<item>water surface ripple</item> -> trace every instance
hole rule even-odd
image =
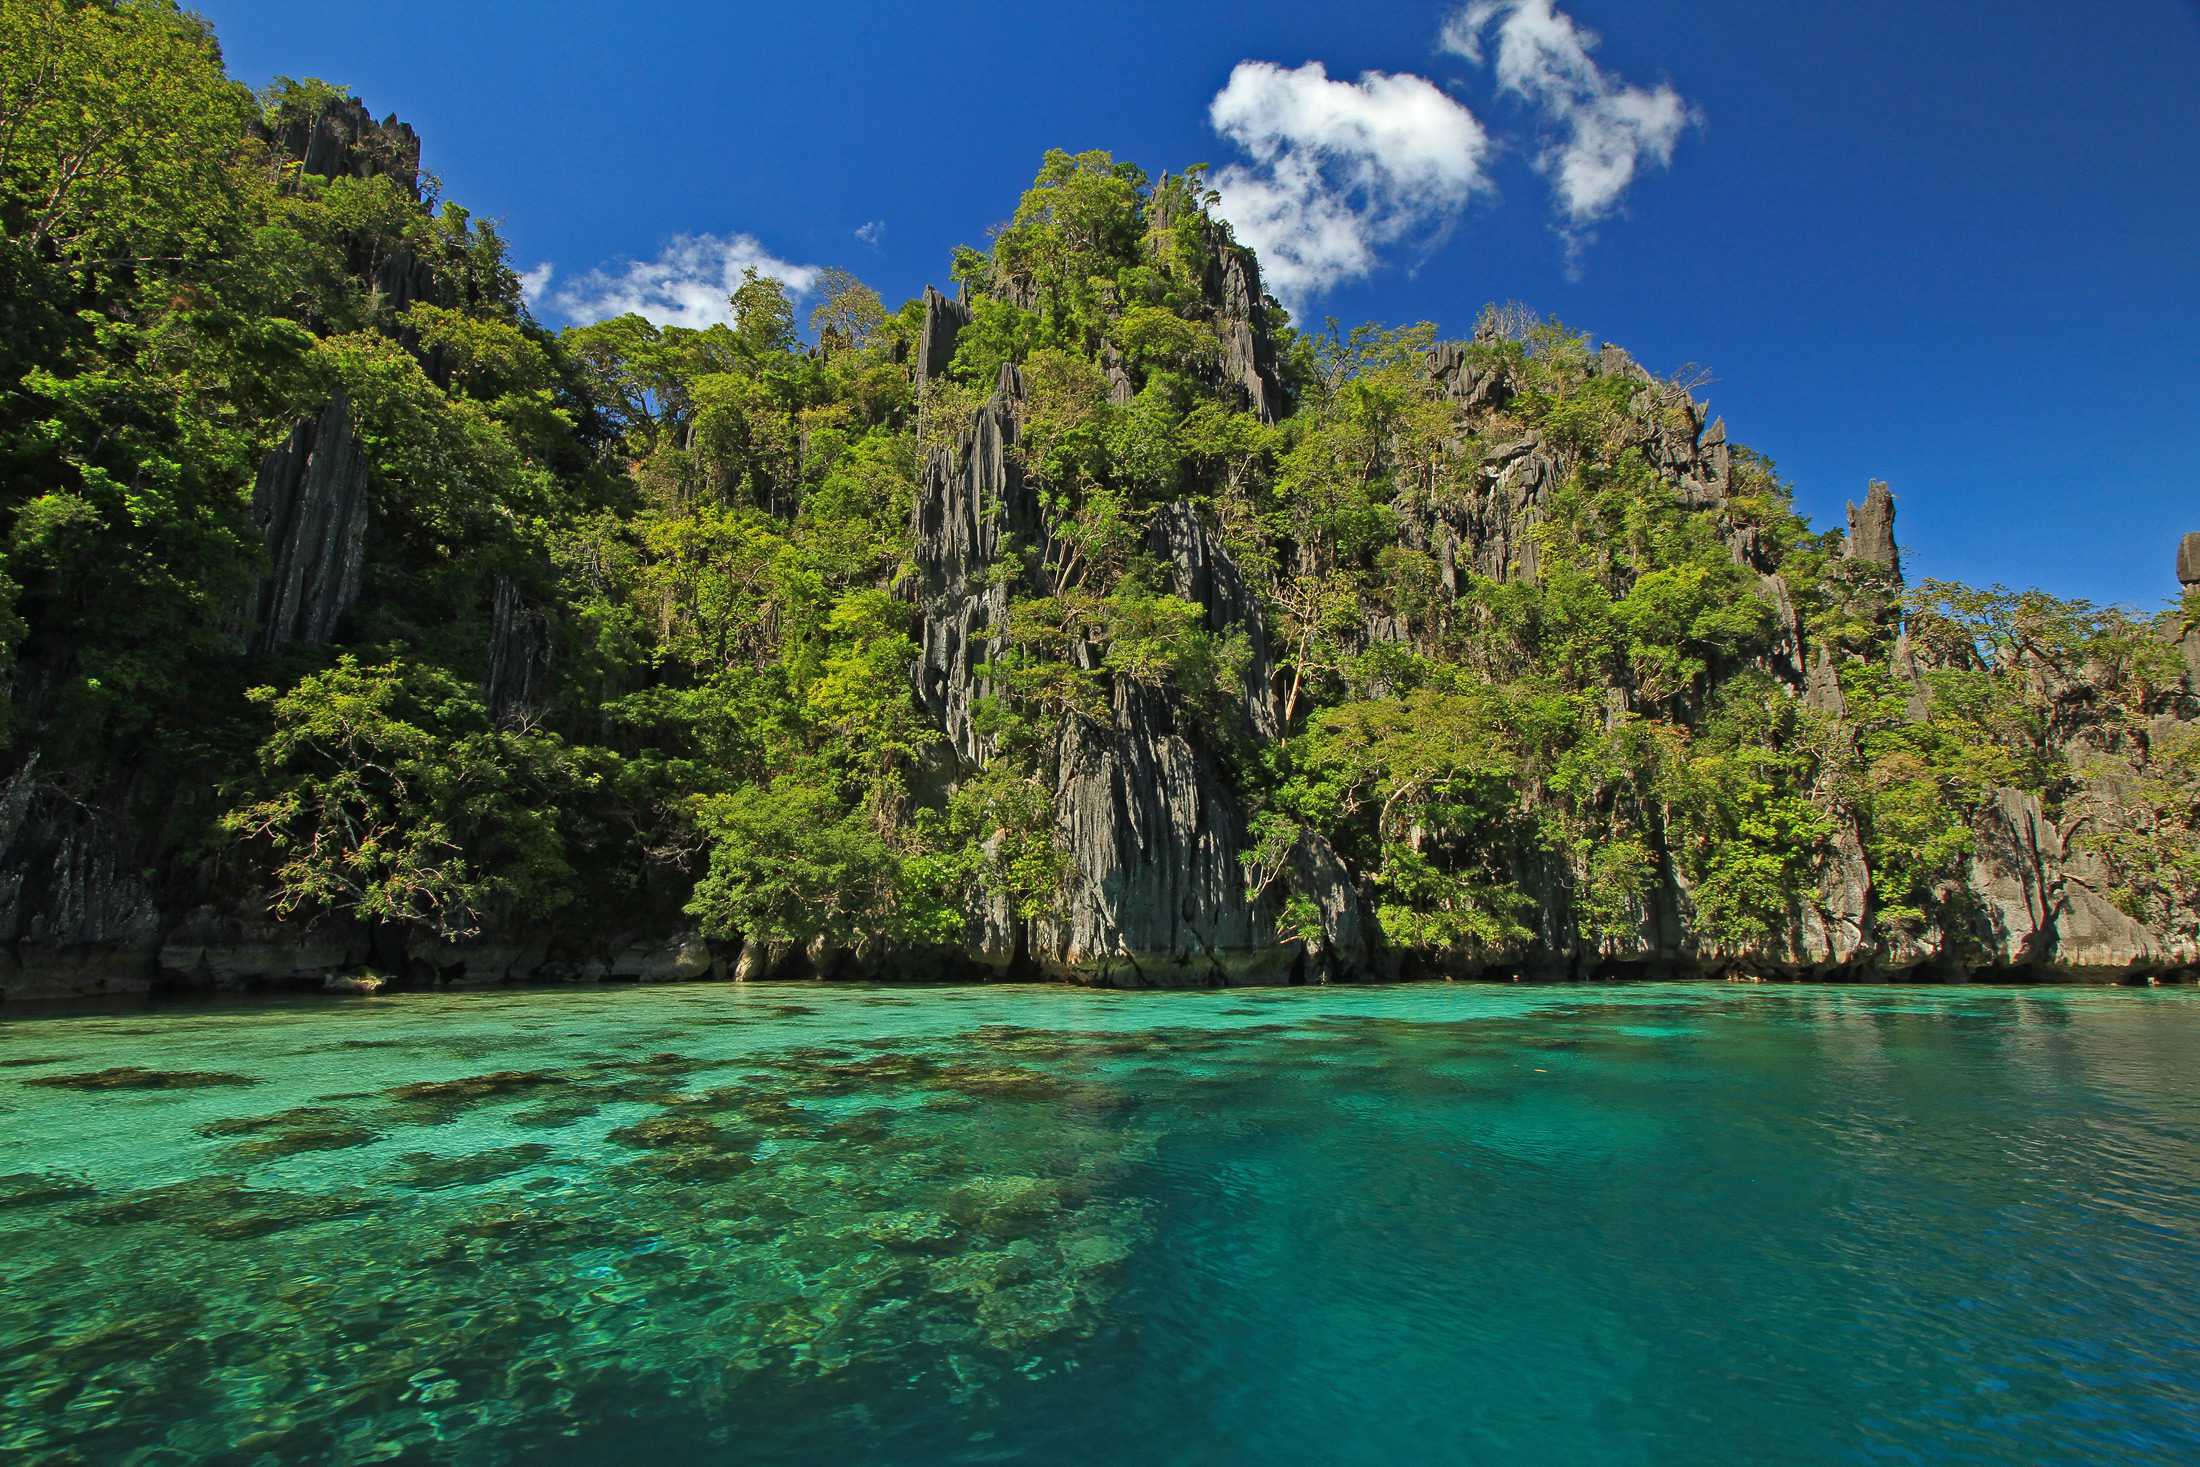
[[[567,1462],[1720,1463],[2181,1463],[2200,1460],[2200,995],[2193,991],[1449,986],[1172,994],[703,985],[162,1009],[11,1019],[0,1031],[0,1458],[17,1463]]]

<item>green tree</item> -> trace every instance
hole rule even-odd
[[[223,830],[268,852],[273,867],[268,907],[277,917],[339,915],[461,938],[478,930],[485,906],[500,902],[538,915],[563,904],[572,873],[550,800],[592,777],[554,737],[495,731],[475,691],[432,664],[394,660],[367,666],[348,654],[284,692],[261,686],[248,696],[271,711],[275,727],[259,749],[255,796],[222,817]]]

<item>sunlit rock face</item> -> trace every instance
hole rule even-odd
[[[982,960],[1004,971],[1032,971],[1118,986],[1168,986],[1285,978],[1303,961],[1276,941],[1273,910],[1244,896],[1245,821],[1238,796],[1209,750],[1187,736],[1192,719],[1160,692],[1118,680],[1103,724],[1076,719],[1058,736],[1049,769],[1059,826],[1074,869],[1062,916],[1024,920],[997,904],[975,919],[972,947]],[[1008,367],[969,430],[928,458],[912,525],[921,617],[919,693],[952,747],[958,776],[980,770],[994,754],[972,718],[987,689],[978,670],[1002,649],[990,632],[1005,620],[1011,599],[1052,591],[1049,523],[1014,450],[1022,382]],[[1172,505],[1153,518],[1146,548],[1170,571],[1173,592],[1205,609],[1212,630],[1244,632],[1251,648],[1241,717],[1251,731],[1273,731],[1276,722],[1261,611],[1227,552],[1190,505]],[[1007,542],[1040,547],[1038,571],[995,574]],[[927,320],[951,321],[951,305],[934,296]],[[1095,666],[1099,648],[1082,653]]]
[[[1422,829],[1368,838],[1345,818],[1264,849],[1263,806],[1315,700],[1298,698],[1305,621],[1283,599],[1295,581],[1363,577],[1324,635],[1370,700],[1413,686],[1415,657],[1461,682],[1505,683],[1505,670],[1454,663],[1431,624],[1492,614],[1487,593],[1550,587],[1562,570],[1554,519],[1591,478],[1622,469],[1649,519],[1677,510],[1746,576],[1739,600],[1766,623],[1744,652],[1693,673],[1707,691],[1746,671],[1830,728],[1827,770],[1855,755],[1886,681],[1910,725],[1931,723],[1936,679],[1987,671],[1987,653],[1912,636],[1892,489],[1873,482],[1834,535],[1755,514],[1770,475],[1680,379],[1659,378],[1618,346],[1582,343],[1563,390],[1536,376],[1525,321],[1492,311],[1466,342],[1406,337],[1411,407],[1436,421],[1425,474],[1391,473],[1379,433],[1360,455],[1386,542],[1351,565],[1266,523],[1283,511],[1228,502],[1219,468],[1183,466],[1133,498],[1122,553],[1240,657],[1233,675],[1198,697],[1110,669],[1102,633],[1087,629],[1062,655],[1096,692],[1033,762],[1068,871],[1058,908],[1036,916],[973,897],[962,940],[917,953],[868,937],[849,946],[700,936],[683,912],[697,852],[655,849],[631,862],[646,901],[573,905],[541,925],[486,911],[482,930],[451,940],[335,916],[277,923],[245,860],[209,857],[211,811],[137,776],[123,753],[63,777],[27,734],[11,747],[0,792],[0,997],[72,996],[142,989],[314,988],[328,974],[387,968],[400,986],[793,977],[924,978],[974,973],[1141,987],[1425,977],[2033,978],[2120,981],[2184,974],[2200,961],[2200,912],[2188,896],[2133,891],[2112,847],[2154,819],[2149,791],[2200,730],[2200,622],[2181,611],[2151,625],[2146,707],[2122,708],[2108,669],[2031,643],[1991,656],[2038,697],[2037,775],[1998,770],[1970,795],[1968,847],[1943,864],[1925,915],[1886,921],[1898,898],[1855,790],[1830,771],[1809,794],[1824,822],[1796,852],[1768,917],[1745,938],[1712,937],[1718,892],[1691,876],[1665,816],[1644,822],[1644,882],[1615,899],[1625,921],[1592,923],[1591,852],[1471,831],[1453,842],[1519,904],[1520,920],[1489,940],[1406,939],[1372,843],[1422,848]],[[1027,272],[966,284],[959,300],[930,287],[878,365],[915,420],[880,423],[914,438],[915,494],[893,586],[918,649],[907,682],[934,738],[909,760],[908,803],[930,814],[997,759],[985,714],[1012,604],[1076,591],[1063,498],[1023,456],[1035,395],[1017,365],[974,384],[955,365],[990,305],[1046,306],[1046,286]],[[222,628],[245,678],[279,683],[328,649],[368,650],[379,585],[403,582],[408,555],[375,475],[373,406],[313,379],[271,416],[239,470],[260,562],[222,591]],[[1139,224],[1178,252],[1169,308],[1195,341],[1168,388],[1251,433],[1320,431],[1293,413],[1314,397],[1319,353],[1279,337],[1257,259],[1182,191],[1153,190]],[[497,730],[615,741],[602,700],[573,696],[589,662],[552,566],[478,555],[445,570],[480,618],[437,655],[464,666]],[[254,132],[277,189],[399,195],[426,208],[418,135],[349,97],[317,97]],[[343,231],[327,260],[432,382],[449,388],[454,367],[401,319],[413,304],[481,306],[452,241]],[[1582,703],[1608,729],[1654,719],[1682,742],[1702,734],[1704,706],[1658,705],[1631,668],[1600,667]],[[1154,385],[1142,352],[1093,328],[1082,349],[1117,408]],[[1428,569],[1410,610],[1368,571],[1396,551]],[[1518,777],[1519,824],[1549,819],[1551,770]],[[50,705],[62,661],[23,669],[18,705]],[[2179,582],[2200,591],[2200,532],[2175,549]],[[1828,630],[1819,568],[1855,592]],[[1591,432],[1557,414],[1570,392],[1601,405]],[[770,487],[759,504],[785,520],[802,499],[792,482]],[[615,821],[574,864],[624,860],[602,848],[631,834]]]
[[[1950,977],[1981,973],[2105,981],[2181,971],[2200,959],[2200,914],[2180,913],[2154,927],[2123,912],[2083,835],[2083,808],[2050,823],[2034,794],[2000,788],[1977,817],[1972,858],[1942,917],[1886,936],[1874,921],[1880,900],[1857,815],[1836,810],[1833,831],[1812,860],[1816,879],[1781,927],[1754,944],[1712,943],[1697,931],[1696,896],[1671,860],[1639,907],[1635,940],[1581,938],[1576,889],[1563,869],[1524,859],[1515,875],[1537,914],[1529,941],[1462,957],[1386,949],[1365,914],[1374,894],[1324,848],[1295,856],[1321,915],[1318,938],[1285,937],[1273,903],[1245,895],[1246,803],[1183,708],[1162,692],[1117,684],[1105,723],[1065,731],[1050,773],[1074,874],[1065,916],[1025,922],[993,909],[974,923],[971,951],[994,969],[1131,985],[1451,974],[1565,977],[1618,969],[1658,974],[1731,973],[1789,977]],[[987,692],[976,670],[1001,649],[987,638],[1014,598],[1050,593],[1044,552],[1035,575],[1003,563],[1003,546],[1050,546],[1048,516],[1016,450],[1023,386],[1008,368],[968,431],[930,454],[914,515],[922,646],[918,690],[956,756],[946,784],[991,757],[971,715]],[[1564,453],[1531,428],[1481,438],[1470,494],[1438,502],[1405,497],[1396,506],[1401,543],[1434,559],[1442,595],[1458,597],[1470,579],[1536,582],[1543,506],[1571,471]],[[1283,726],[1266,615],[1198,507],[1172,503],[1154,512],[1146,547],[1182,596],[1206,608],[1210,629],[1243,631],[1253,647],[1243,711],[1245,732],[1272,738]],[[1632,443],[1690,509],[1721,517],[1734,491],[1734,455],[1724,431],[1689,394],[1653,377],[1615,347],[1594,358],[1593,375],[1626,384]],[[1839,726],[1851,717],[1843,659],[1824,641],[1812,645],[1767,547],[1744,527],[1726,536],[1734,560],[1762,576],[1760,595],[1776,624],[1772,652],[1759,662],[1796,698]],[[1878,587],[1875,616],[1897,627],[1901,566],[1892,491],[1876,482],[1850,511],[1838,552]],[[2031,674],[2068,694],[2071,747],[2142,770],[2152,744],[2184,736],[2200,702],[2177,708],[2151,744],[2109,735],[2114,709],[2087,707],[2088,670],[2041,664]],[[1426,366],[1466,432],[1501,418],[1517,387],[1491,354],[1450,342],[1431,349]],[[967,312],[933,291],[927,298],[923,371],[945,362]],[[1905,632],[1894,637],[1890,665],[1914,721],[1926,717],[1928,669]],[[1371,614],[1364,630],[1369,646],[1401,636],[1393,623]],[[2200,550],[2200,537],[2187,537],[2179,574]],[[2200,628],[2185,637],[2200,670]]]

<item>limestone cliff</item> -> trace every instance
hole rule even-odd
[[[1244,825],[1239,800],[1212,753],[1185,736],[1182,712],[1154,691],[1118,680],[1104,722],[1074,721],[1060,733],[1050,761],[1057,819],[1074,872],[1059,916],[1026,921],[994,908],[974,919],[973,954],[991,966],[1115,984],[1167,985],[1286,975],[1297,958],[1274,941],[1274,911],[1243,891]],[[1001,649],[992,636],[1014,596],[1049,593],[1043,572],[1033,585],[993,574],[1006,539],[1047,547],[1049,526],[1014,451],[1021,381],[1010,367],[969,431],[928,459],[912,527],[921,614],[920,698],[947,737],[958,775],[983,768],[993,752],[973,724],[973,709],[986,690],[979,669]],[[1175,593],[1202,606],[1215,630],[1244,630],[1255,653],[1245,681],[1244,718],[1249,730],[1275,728],[1260,611],[1227,553],[1191,506],[1178,502],[1154,515],[1146,547],[1170,569]],[[930,296],[926,340],[951,306]]]
[[[1747,975],[1853,979],[1971,975],[2104,980],[2173,973],[2200,962],[2200,913],[2182,911],[2153,928],[2120,909],[2084,832],[2105,817],[2075,802],[2057,824],[2033,793],[2001,788],[1977,815],[1966,882],[1942,892],[1942,918],[1889,937],[1874,922],[1881,897],[1855,815],[1834,805],[1835,826],[1814,859],[1815,882],[1778,933],[1754,945],[1721,945],[1698,934],[1690,885],[1673,860],[1663,861],[1632,940],[1583,940],[1569,874],[1529,860],[1516,873],[1538,911],[1531,940],[1469,959],[1386,947],[1365,915],[1372,893],[1326,849],[1307,848],[1294,857],[1321,914],[1319,939],[1286,938],[1273,900],[1245,895],[1245,799],[1210,751],[1183,731],[1183,712],[1149,691],[1118,682],[1105,723],[1072,725],[1055,753],[1056,810],[1075,872],[1064,914],[1027,924],[990,912],[974,928],[971,948],[991,966],[1103,983],[1136,984],[1431,976]],[[1015,452],[1021,384],[1009,369],[967,433],[928,459],[912,531],[922,581],[920,694],[965,772],[984,766],[989,752],[970,715],[986,691],[976,669],[1000,649],[986,639],[1012,598],[1050,588],[994,574],[1003,543],[1047,544],[1048,526]],[[1682,502],[1722,523],[1734,561],[1756,572],[1776,631],[1766,666],[1798,700],[1839,724],[1848,717],[1844,658],[1825,642],[1806,650],[1802,621],[1755,528],[1726,514],[1735,463],[1723,430],[1691,399],[1608,347],[1593,370],[1632,385],[1633,438]],[[1402,542],[1435,558],[1444,595],[1458,595],[1469,575],[1500,581],[1536,579],[1539,511],[1566,472],[1561,454],[1532,430],[1480,438],[1472,491],[1437,502],[1401,502]],[[1175,592],[1206,607],[1212,626],[1244,629],[1256,649],[1243,708],[1247,729],[1273,738],[1278,722],[1263,610],[1193,504],[1164,504],[1152,517],[1148,549],[1171,569]],[[1467,431],[1502,412],[1515,387],[1488,359],[1452,342],[1431,350],[1426,365]],[[1877,482],[1850,514],[1840,553],[1899,584],[1893,493]],[[2039,676],[2063,679],[2074,714],[2062,747],[2087,751],[2137,775],[2149,757],[2143,742],[2107,737],[2108,717],[2086,715],[2086,670],[2040,667]],[[961,309],[929,295],[922,371],[945,365]],[[1922,717],[1920,657],[1903,633],[1888,668],[1911,693],[1913,716]],[[2160,733],[2188,732],[2200,710],[2200,668]],[[2179,574],[2200,581],[2198,535],[2179,550]],[[1374,613],[1364,632],[1370,644],[1394,635],[1394,624]]]
[[[269,293],[271,367],[189,373],[211,402],[193,474],[148,474],[199,494],[150,554],[87,496],[47,495],[48,538],[0,579],[9,740],[0,764],[0,997],[299,984],[363,963],[419,985],[610,979],[1008,976],[1139,987],[1455,977],[2150,980],[2200,967],[2200,533],[2175,548],[2182,603],[2144,618],[2010,594],[1906,586],[1894,490],[1874,481],[1835,531],[1813,531],[1776,475],[1677,377],[1518,309],[1490,310],[1473,333],[1295,331],[1196,178],[1160,181],[1102,154],[1056,155],[992,251],[959,253],[955,298],[932,288],[898,312],[844,280],[810,346],[791,297],[745,280],[729,325],[694,331],[629,319],[556,337],[528,317],[494,235],[439,207],[412,129],[315,84],[287,88],[256,130],[275,218],[312,247]],[[81,453],[50,456],[30,485],[133,482]],[[91,617],[84,567],[128,562],[112,604],[158,614]],[[361,892],[401,830],[427,836],[389,891]],[[199,312],[203,293],[179,287],[111,306]],[[187,655],[160,645],[174,617],[200,632]]]

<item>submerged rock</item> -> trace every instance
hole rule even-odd
[[[179,1090],[250,1086],[260,1083],[255,1077],[219,1071],[162,1071],[136,1066],[119,1066],[93,1072],[34,1077],[23,1082],[33,1086],[91,1091]]]

